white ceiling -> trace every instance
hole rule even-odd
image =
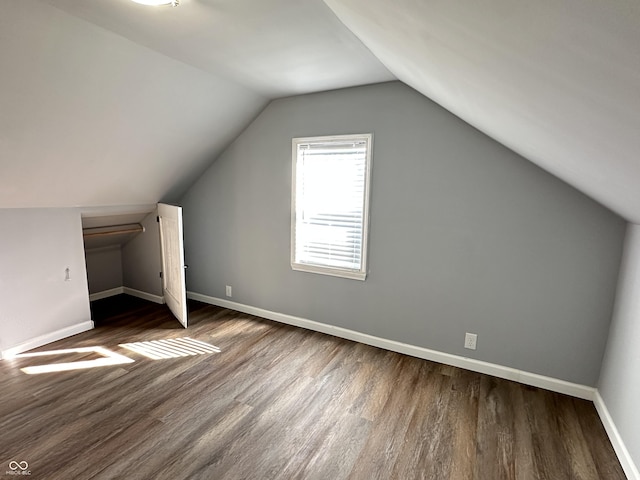
[[[126,0],[22,0],[4,3],[0,24],[0,62],[3,66],[0,111],[13,113],[0,118],[0,207],[133,204],[153,203],[180,190],[197,176],[271,98],[377,82],[398,78],[492,137],[576,187],[633,222],[640,223],[640,71],[640,2],[636,0],[547,0],[532,2],[457,0],[181,0],[180,7],[145,7]],[[95,190],[74,184],[79,179]]]
[[[549,0],[526,2],[507,0],[453,0],[324,0],[338,16],[399,79],[426,95],[477,128],[576,187],[633,222],[640,223],[640,59],[640,2],[636,0]]]
[[[181,0],[178,7],[150,7],[134,3],[128,0],[41,0],[69,13],[112,31],[139,44],[218,76],[224,77],[270,98],[320,91],[395,79],[353,34],[344,26],[321,0]]]
[[[344,25],[321,0],[182,0],[179,7],[146,7],[127,0],[21,0],[3,2],[0,26],[0,208],[136,205],[179,200],[183,192],[266,105],[271,98],[396,79]]]
[[[267,104],[267,98],[234,82],[210,74],[136,44],[122,37],[35,0],[3,1],[0,19],[0,154],[0,207],[57,207],[153,204],[162,199],[178,198],[182,192]]]

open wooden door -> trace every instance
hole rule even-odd
[[[182,213],[182,208],[175,206],[159,203],[158,207],[159,225],[162,261],[162,277],[163,293],[165,301],[172,312],[185,328],[187,327],[187,315],[186,292],[183,236]]]

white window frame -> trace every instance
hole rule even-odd
[[[367,270],[370,198],[370,186],[373,140],[373,134],[363,134],[323,136],[296,138],[292,138],[292,186],[291,209],[291,266],[293,270],[359,280],[364,281],[367,275]],[[296,207],[297,193],[297,174],[298,146],[311,143],[345,142],[343,141],[362,141],[366,142],[366,160],[363,202],[362,232],[360,266],[359,270],[309,263],[303,263],[296,261],[296,230],[298,215]]]

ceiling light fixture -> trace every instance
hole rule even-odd
[[[133,1],[140,4],[152,6],[157,6],[170,5],[174,7],[178,6],[179,4],[179,0],[131,0]]]

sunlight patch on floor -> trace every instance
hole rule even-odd
[[[186,337],[184,338],[179,338],[140,342],[121,344],[119,346],[155,360],[161,359],[182,357],[212,353],[220,353],[222,349],[204,342]]]
[[[102,358],[80,361],[60,363],[55,363],[32,366],[21,368],[21,371],[28,374],[35,374],[93,368],[130,363],[134,363],[134,360],[102,347],[82,347],[78,348],[73,348],[40,352],[17,354],[12,358],[24,358],[46,356],[61,355],[73,353],[96,353],[103,356]]]

